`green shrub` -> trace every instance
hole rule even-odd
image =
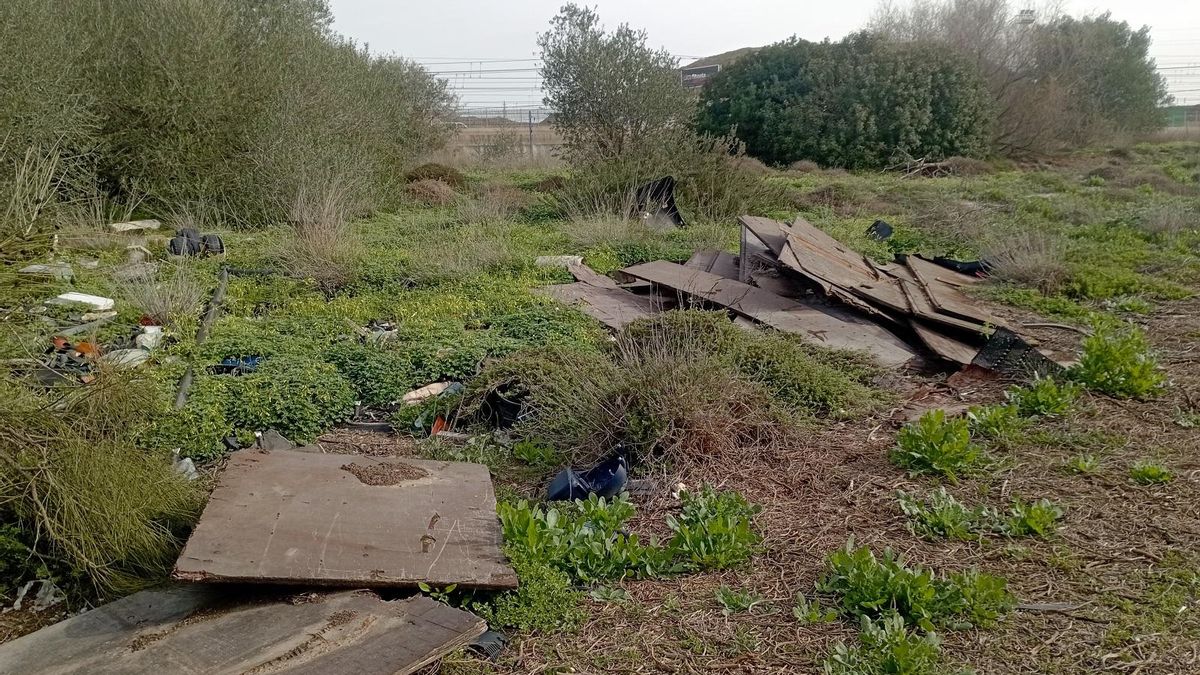
[[[404,395],[421,384],[410,357],[399,351],[351,342],[344,342],[331,346],[325,353],[324,358],[336,367],[339,373],[353,385],[356,399],[369,406],[385,406],[400,401]]]
[[[1143,485],[1165,484],[1173,479],[1173,472],[1167,468],[1158,463],[1149,461],[1140,461],[1130,468],[1130,476],[1137,483]]]
[[[1090,388],[1120,398],[1146,398],[1159,393],[1165,386],[1166,378],[1153,355],[1143,332],[1134,326],[1120,324],[1112,320],[1099,320],[1094,325],[1093,333],[1083,340],[1083,352],[1079,363],[1067,371],[1070,377]]]
[[[1089,474],[1094,472],[1099,466],[1100,462],[1098,457],[1093,454],[1082,454],[1070,458],[1067,462],[1067,467],[1071,472],[1081,474]]]
[[[310,442],[337,422],[345,419],[353,412],[355,397],[350,383],[330,364],[299,357],[278,357],[264,360],[255,372],[236,378],[236,383],[230,387],[231,397],[228,402],[227,418],[237,428],[255,431],[274,429],[290,440],[300,443]]]
[[[1010,402],[1015,405],[1021,417],[1054,417],[1064,415],[1070,411],[1080,392],[1080,387],[1072,382],[1060,382],[1052,378],[1037,378],[1030,387],[1013,387],[1006,394]]]
[[[1057,521],[1063,517],[1063,509],[1046,499],[1042,499],[1031,503],[1026,503],[1018,498],[1014,502],[1005,526],[1006,535],[1017,537],[1030,536],[1047,537],[1054,533],[1058,527]]]
[[[739,591],[722,584],[715,592],[715,598],[725,616],[752,611],[755,607],[765,602],[764,598],[760,595],[751,591]]]
[[[975,571],[968,571],[941,578],[922,568],[909,568],[888,548],[878,560],[867,547],[855,549],[850,541],[844,548],[830,555],[829,571],[818,584],[819,591],[837,594],[842,612],[847,615],[879,618],[894,613],[908,623],[931,632],[939,625],[948,627],[985,626],[1012,607],[1013,600],[1003,579]]]
[[[501,594],[487,602],[472,603],[471,610],[487,621],[491,629],[512,628],[523,632],[532,630],[550,632],[576,629],[585,620],[586,614],[580,604],[583,594],[573,589],[571,577],[545,561],[533,557],[513,547],[506,547],[506,554],[521,583],[516,590]]]
[[[864,616],[861,620],[860,644],[853,647],[838,643],[822,666],[824,675],[931,675],[944,671],[940,665],[940,640],[935,633],[921,634],[908,628],[900,617],[892,615],[875,622]]]
[[[564,458],[554,447],[531,440],[521,440],[514,444],[512,448],[513,455],[518,459],[531,466],[542,468],[551,468],[562,463]]]
[[[933,410],[926,413],[916,422],[905,425],[898,435],[897,444],[890,456],[893,463],[914,473],[931,473],[944,476],[952,481],[956,481],[957,475],[975,467],[981,459],[981,450],[971,442],[968,421],[960,418],[947,419],[944,410]]]

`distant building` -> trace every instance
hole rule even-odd
[[[1170,128],[1187,127],[1200,127],[1200,104],[1195,105],[1181,106],[1168,106],[1165,110],[1167,120],[1165,125]]]
[[[700,59],[685,66],[680,69],[681,83],[686,89],[701,89],[718,73],[723,69],[731,65],[743,56],[756,52],[761,48],[747,47]]]

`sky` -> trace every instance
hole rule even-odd
[[[464,107],[520,108],[539,105],[536,38],[566,0],[439,0],[435,2],[404,0],[330,0],[337,32],[370,46],[373,52],[410,57],[449,81]],[[877,0],[846,0],[814,2],[810,0],[688,0],[584,0],[596,8],[604,25],[612,27],[624,22],[647,31],[650,46],[665,48],[683,62],[747,46],[763,46],[795,35],[808,40],[837,39],[865,25],[878,5]],[[1200,0],[1062,0],[1063,10],[1075,16],[1110,11],[1114,17],[1136,26],[1151,25],[1152,53],[1178,103],[1200,103]]]

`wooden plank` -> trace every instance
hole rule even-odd
[[[886,309],[902,313],[908,312],[908,305],[898,285],[890,278],[877,274],[862,256],[839,244],[830,249],[806,237],[789,235],[786,250],[780,257],[781,262],[822,285],[832,295],[844,296],[834,291],[839,289],[860,299],[874,303]]]
[[[601,274],[586,265],[582,263],[571,263],[566,266],[568,270],[577,281],[585,283],[595,287],[616,289],[619,288],[617,282],[609,277]]]
[[[143,591],[76,616],[0,646],[0,673],[65,673],[158,675],[162,673],[236,675],[251,673],[354,673],[358,675],[408,674],[465,645],[487,629],[483,619],[419,595],[404,600],[386,601],[365,591],[308,594],[297,600],[295,595],[249,588],[232,595],[217,588],[191,585]]]
[[[728,252],[713,250],[697,250],[693,255],[683,266],[702,270],[725,278],[739,280],[739,259]]]
[[[941,313],[933,306],[924,286],[918,283],[908,268],[897,265],[891,265],[883,268],[887,273],[896,277],[905,296],[910,305],[912,316],[921,320],[938,324],[943,328],[947,328],[985,336],[989,333],[984,327],[976,323],[965,321],[960,318]]]
[[[906,256],[906,264],[916,279],[926,290],[933,306],[941,313],[982,325],[1003,326],[1003,322],[980,307],[976,301],[962,293],[959,287],[971,283],[970,278],[915,256]]]
[[[405,458],[313,454],[290,451],[241,450],[232,454],[192,535],[176,563],[175,577],[191,581],[255,582],[358,587],[412,587],[421,582],[436,586],[455,584],[465,588],[514,588],[518,581],[500,549],[502,539],[488,467],[460,462],[440,462]]]
[[[746,215],[738,217],[738,223],[743,228],[743,232],[749,232],[776,257],[780,254],[786,242],[785,237],[785,231],[786,225],[771,219]]]
[[[894,367],[908,362],[915,354],[905,343],[873,322],[845,314],[837,315],[826,308],[810,307],[743,283],[665,261],[658,261],[634,266],[623,270],[627,274],[727,308],[737,313],[780,330],[805,337],[815,344],[832,348],[859,350],[871,353],[884,365]]]
[[[536,294],[547,296],[573,306],[614,330],[620,330],[633,321],[652,316],[661,310],[661,304],[653,295],[638,295],[620,288],[603,288],[580,282],[572,284],[556,285],[533,289]]]
[[[965,365],[970,364],[980,349],[958,339],[945,334],[931,327],[924,326],[913,320],[912,326],[917,335],[926,346],[937,355],[949,361]]]

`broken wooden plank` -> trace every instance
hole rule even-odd
[[[581,262],[579,263],[571,263],[567,265],[567,269],[576,280],[596,287],[605,288],[618,289],[619,287],[616,281],[609,277],[601,274]]]
[[[620,330],[633,321],[653,316],[661,310],[661,304],[653,295],[638,295],[619,288],[603,288],[580,282],[572,284],[554,285],[534,289],[535,293],[553,298],[573,306],[614,330]]]
[[[917,281],[925,288],[932,304],[939,312],[983,325],[1001,326],[1006,325],[997,318],[978,306],[978,302],[963,294],[959,287],[971,283],[970,278],[927,261],[919,257],[910,255],[905,258],[906,265],[912,272]]]
[[[689,296],[723,306],[737,313],[783,331],[796,334],[824,347],[865,351],[873,355],[884,365],[894,367],[908,362],[915,354],[905,343],[873,322],[846,314],[837,315],[826,308],[811,307],[740,282],[665,261],[657,261],[627,268],[623,271],[632,276],[672,289]]]
[[[779,259],[782,263],[818,283],[831,295],[844,299],[847,294],[895,312],[907,313],[908,305],[898,285],[893,279],[880,275],[858,254],[839,244],[834,248],[825,248],[808,238],[789,235],[787,247]]]
[[[976,334],[986,337],[990,332],[986,327],[976,323],[963,320],[957,317],[939,312],[933,305],[923,285],[919,283],[908,268],[897,265],[890,265],[880,269],[896,278],[906,299],[909,303],[912,316],[927,322],[939,324],[942,328],[949,328],[971,334]]]
[[[728,252],[713,250],[698,250],[683,266],[708,272],[724,278],[739,280],[739,259]]]
[[[744,238],[746,233],[750,234],[774,256],[778,256],[786,243],[785,234],[786,224],[771,219],[746,215],[738,217],[738,222],[742,229]]]
[[[387,675],[413,672],[472,641],[486,630],[485,622],[477,616],[418,595],[404,600],[386,601],[369,592],[307,593],[299,596],[272,591],[251,590],[230,594],[223,589],[193,585],[181,585],[136,593],[0,646],[0,673],[174,674],[317,673],[354,673],[358,675]]]
[[[970,364],[979,352],[979,348],[943,333],[931,327],[922,325],[915,320],[911,324],[913,329],[924,344],[933,352],[943,359],[964,365]]]
[[[191,581],[244,581],[354,587],[384,587],[457,584],[465,588],[514,588],[518,581],[500,549],[503,537],[495,511],[495,497],[486,465],[352,455],[313,454],[290,451],[241,450],[232,454],[192,535],[176,563],[174,577]]]

